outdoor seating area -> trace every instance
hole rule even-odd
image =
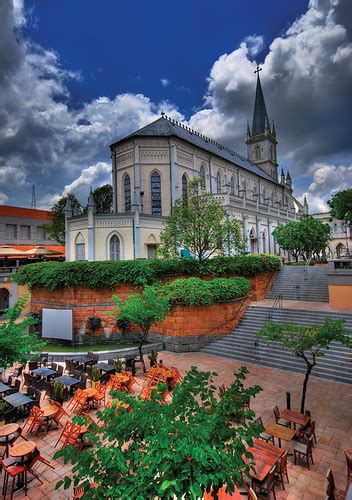
[[[90,424],[104,425],[96,414],[96,410],[110,407],[113,401],[110,392],[115,389],[126,391],[138,398],[149,399],[153,388],[164,382],[167,387],[161,398],[160,404],[167,404],[174,388],[182,379],[183,375],[193,364],[204,370],[215,370],[218,374],[219,397],[231,380],[231,373],[240,366],[239,362],[222,359],[220,365],[217,357],[190,353],[181,355],[163,352],[164,363],[151,367],[145,375],[141,369],[133,376],[130,363],[128,371],[124,366],[122,372],[116,373],[115,359],[96,363],[91,354],[66,360],[65,366],[53,363],[44,354],[38,362],[31,362],[17,370],[7,370],[2,374],[3,380],[0,385],[0,393],[8,408],[4,413],[5,426],[0,427],[1,478],[4,496],[20,498],[27,494],[29,498],[39,498],[40,493],[47,498],[78,498],[73,490],[54,492],[55,483],[70,473],[70,465],[65,465],[62,459],[53,459],[55,452],[72,444],[79,452],[93,445],[88,436]],[[319,405],[319,398],[312,401],[307,415],[298,411],[284,408],[285,389],[291,388],[293,402],[298,402],[299,376],[286,374],[282,377],[272,370],[251,366],[249,379],[260,383],[264,391],[244,404],[255,411],[257,422],[263,424],[263,431],[248,450],[253,457],[255,468],[248,477],[243,477],[243,484],[238,486],[231,498],[334,498],[333,492],[346,491],[347,479],[352,480],[352,441],[351,432],[352,398],[345,395],[344,411],[337,422],[334,416],[333,398],[324,399],[324,405]],[[326,394],[335,394],[337,387],[342,391],[339,384],[318,381],[313,383],[324,385]],[[58,381],[64,388],[61,401],[53,397],[54,387]],[[88,417],[88,424],[78,425],[71,420],[77,415]],[[90,376],[96,372],[96,366],[100,371],[100,380],[92,380]],[[218,498],[230,498],[224,489]],[[330,432],[330,425],[334,425],[334,434]],[[336,451],[332,457],[333,444]],[[203,498],[210,498],[206,492]]]

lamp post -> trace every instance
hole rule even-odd
[[[343,232],[345,233],[346,243],[346,249],[345,256],[348,257],[350,256],[348,241],[348,232],[349,224],[345,221],[344,220],[343,227]]]

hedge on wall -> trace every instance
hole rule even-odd
[[[153,260],[107,261],[48,262],[24,265],[15,273],[14,278],[18,285],[26,285],[31,289],[35,287],[41,287],[51,290],[83,286],[95,289],[100,288],[112,288],[116,285],[126,283],[134,285],[143,285],[155,283],[163,277],[170,275],[211,275],[215,276],[224,275],[253,276],[265,272],[277,271],[282,263],[279,257],[268,255],[243,255],[245,256],[222,257],[216,257],[200,263],[199,261],[182,259],[168,260],[157,259]]]
[[[219,302],[228,301],[248,296],[250,289],[250,284],[248,280],[242,277],[232,278],[215,278],[212,280],[203,280],[199,278],[193,277],[185,279],[179,278],[167,284],[162,287],[162,293],[167,295],[172,305],[179,304],[194,306],[204,305],[204,306]]]

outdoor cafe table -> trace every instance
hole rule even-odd
[[[80,363],[88,364],[92,362],[93,360],[94,359],[86,355],[77,355],[73,357],[72,356],[71,361],[76,361]]]
[[[15,408],[16,408],[27,405],[34,402],[33,401],[33,400],[26,395],[19,392],[12,394],[3,398],[4,402],[5,401]]]
[[[115,371],[115,367],[107,363],[101,362],[99,364],[98,362],[95,366],[99,367],[100,369],[101,370],[107,373],[113,372]]]
[[[296,434],[296,430],[272,422],[272,423],[267,424],[265,427],[265,432],[266,432],[278,438],[279,446],[280,448],[281,446],[281,439],[285,440],[285,441],[289,442],[293,439]]]
[[[296,428],[296,424],[303,426],[307,425],[310,419],[310,417],[301,413],[297,411],[285,409],[280,412],[280,418],[281,418],[285,419],[294,424],[294,428]]]
[[[0,383],[0,393],[4,393],[10,390],[10,387],[7,385],[1,382]]]
[[[55,382],[58,382],[62,384],[63,385],[70,387],[71,395],[72,393],[73,386],[78,385],[80,382],[80,380],[74,377],[68,376],[69,375],[64,375],[55,379]]]
[[[5,456],[8,457],[9,443],[9,439],[8,438],[14,433],[19,430],[20,426],[16,423],[10,423],[0,427],[0,438],[5,438],[5,449]]]
[[[253,439],[254,446],[247,449],[253,456],[254,460],[255,471],[250,471],[250,475],[259,481],[263,481],[272,468],[284,453],[285,449],[271,444],[271,443],[264,442],[258,439]]]
[[[32,374],[43,377],[49,377],[58,373],[54,370],[49,368],[43,367],[33,370]]]

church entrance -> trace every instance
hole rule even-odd
[[[250,252],[251,254],[256,253],[258,253],[258,244],[257,237],[256,237],[254,229],[252,228],[250,231],[249,235],[250,243]]]
[[[10,295],[8,290],[5,288],[0,288],[0,314],[3,314],[5,310],[9,308],[9,299]]]

